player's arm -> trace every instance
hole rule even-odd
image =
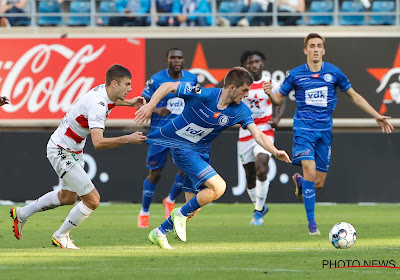
[[[254,138],[256,142],[266,150],[268,151],[278,159],[282,161],[284,161],[288,163],[292,163],[289,157],[286,152],[282,150],[278,150],[266,135],[253,123],[252,123],[247,126],[247,128]]]
[[[279,92],[275,94],[272,93],[272,86],[271,82],[264,82],[263,85],[263,89],[264,91],[268,96],[271,102],[274,106],[278,106],[282,104],[286,97],[280,92]]]
[[[169,93],[171,92],[175,94],[180,83],[178,82],[167,82],[165,83],[164,83],[155,91],[150,100],[147,104],[143,106],[136,112],[136,116],[134,120],[137,124],[137,125],[141,125],[144,121],[148,120],[159,102]]]
[[[394,127],[387,121],[392,117],[380,115],[366,100],[366,99],[359,94],[351,87],[345,92],[345,93],[353,103],[373,117],[381,128],[383,132],[387,133],[391,133],[394,129]]]
[[[131,99],[119,100],[118,99],[115,103],[116,106],[122,106],[137,107],[139,108],[147,103],[144,97],[140,96],[138,96]]]
[[[103,132],[104,134],[104,130],[100,128],[92,128],[90,131],[93,145],[96,150],[112,149],[126,144],[140,144],[144,142],[144,141],[148,138],[141,133],[143,132],[135,132],[130,134],[117,137],[112,137],[108,138],[104,137]]]

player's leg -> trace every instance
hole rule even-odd
[[[266,200],[268,195],[269,187],[270,183],[267,177],[268,170],[269,155],[265,153],[258,153],[256,157],[255,165],[256,169],[256,199],[255,210],[253,216],[254,220],[253,225],[263,225],[264,223],[263,217],[269,210],[266,204]]]
[[[308,226],[310,235],[318,235],[320,234],[315,221],[315,207],[316,197],[315,190],[316,168],[315,161],[309,160],[303,160],[302,163],[304,178],[302,189],[302,195],[308,221]]]
[[[64,205],[70,205],[75,203],[77,198],[77,193],[63,194],[63,191],[52,191],[45,194],[37,199],[31,203],[23,207],[11,207],[10,212],[11,216],[14,221],[14,235],[18,240],[22,238],[22,229],[25,223],[29,217],[35,213],[53,209],[59,206]]]
[[[246,189],[249,196],[254,206],[256,205],[256,199],[257,201],[256,192],[256,171],[255,162],[249,162],[245,164],[244,163],[243,167],[245,171],[246,177],[246,181],[247,185]]]
[[[150,206],[154,196],[157,185],[161,177],[162,170],[164,166],[165,166],[168,148],[159,145],[149,144],[146,162],[146,167],[149,171],[148,175],[144,181],[143,186],[142,207],[138,216],[138,227],[143,228],[148,228],[149,226]]]
[[[56,246],[58,246],[64,249],[78,249],[69,238],[70,231],[86,220],[91,213],[97,208],[100,202],[100,196],[97,190],[94,186],[86,172],[80,164],[75,164],[63,177],[69,188],[77,193],[80,197],[81,201],[73,207],[61,226],[53,235],[52,243]]]

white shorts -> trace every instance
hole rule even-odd
[[[264,154],[271,156],[272,154],[260,146],[260,145],[253,139],[243,142],[239,141],[238,144],[238,154],[240,158],[242,165],[244,165],[250,162],[255,162],[256,156],[261,153]],[[270,142],[274,143],[274,137],[270,136],[266,136],[272,141]]]
[[[86,195],[95,188],[89,177],[85,171],[84,166],[83,153],[77,154],[68,151],[60,147],[55,144],[50,140],[47,146],[47,157],[56,173],[60,177],[61,181],[61,189],[66,190],[77,193],[80,196]]]

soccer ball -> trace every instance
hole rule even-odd
[[[356,240],[356,231],[352,225],[348,223],[344,222],[340,222],[340,223],[335,224],[332,228],[329,233],[329,239],[333,246],[338,249],[344,249],[349,248],[353,246]]]

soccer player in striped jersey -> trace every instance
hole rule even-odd
[[[167,155],[172,153],[171,148],[157,144],[149,143],[146,163],[146,167],[149,171],[148,175],[144,181],[143,186],[142,207],[138,216],[138,227],[143,228],[149,228],[150,206],[163,170],[166,164]],[[159,88],[160,85],[166,82],[184,82],[194,86],[197,84],[197,76],[183,69],[184,65],[184,60],[183,51],[177,48],[172,48],[167,51],[166,60],[168,67],[151,76],[143,90],[142,95],[146,100],[150,100],[155,91]],[[170,93],[163,98],[157,105],[152,114],[149,132],[150,133],[169,123],[173,119],[183,112],[185,104],[183,99],[178,97],[174,94]],[[168,195],[163,201],[165,209],[165,218],[169,217],[170,213],[174,207],[176,198],[182,191],[182,185],[183,181],[182,172],[178,171],[174,179],[174,182]]]
[[[241,102],[247,95],[253,80],[251,74],[245,69],[241,67],[235,67],[230,70],[224,79],[224,88],[204,88],[183,83],[168,82],[161,85],[153,95],[150,101],[138,110],[135,120],[139,125],[144,121],[149,118],[159,101],[171,92],[176,93],[177,96],[185,99],[186,105],[184,111],[169,123],[148,135],[148,142],[157,143],[173,148],[173,159],[175,164],[184,174],[184,189],[187,203],[180,208],[173,210],[167,220],[149,233],[148,240],[164,249],[172,249],[166,237],[167,233],[173,230],[180,241],[186,241],[186,220],[203,206],[219,198],[226,191],[226,183],[210,164],[210,153],[211,141],[214,139],[228,127],[237,124],[248,129],[259,144],[270,152],[278,159],[287,162],[291,162],[285,151],[278,150],[266,135],[260,131],[254,123],[250,109]]]
[[[91,135],[93,146],[98,150],[115,148],[127,144],[141,144],[148,138],[140,132],[136,132],[123,136],[107,138],[103,136],[106,118],[115,106],[141,106],[146,103],[144,97],[136,97],[129,100],[125,98],[131,89],[131,74],[129,70],[120,65],[112,65],[106,72],[106,84],[99,85],[80,97],[71,107],[62,120],[59,126],[51,136],[47,146],[47,157],[55,171],[61,179],[61,191],[51,191],[24,207],[11,207],[10,213],[14,223],[14,235],[19,240],[22,236],[22,228],[29,217],[35,213],[52,209],[64,205],[73,205],[79,196],[81,201],[74,206],[60,228],[53,235],[52,244],[63,249],[79,249],[72,241],[69,236],[70,231],[81,223],[100,205],[100,195],[84,169],[83,151],[87,136]]]
[[[332,137],[332,114],[336,106],[337,100],[336,91],[337,87],[348,96],[352,102],[375,119],[384,133],[391,133],[394,128],[388,121],[389,117],[380,115],[362,96],[353,89],[348,79],[339,68],[322,60],[325,50],[325,39],[317,33],[310,33],[304,40],[304,53],[308,58],[306,63],[290,71],[277,94],[272,94],[272,86],[269,82],[264,84],[264,89],[274,105],[280,105],[290,92],[294,89],[297,106],[293,126],[294,133],[293,142],[293,164],[302,165],[303,177],[298,172],[292,176],[295,186],[295,194],[299,199],[303,199],[308,221],[309,235],[320,235],[315,219],[314,211],[316,198],[315,188],[320,189],[324,186],[330,162]]]
[[[245,51],[240,58],[241,65],[249,71],[253,77],[254,81],[250,87],[249,94],[243,101],[251,110],[254,122],[263,133],[268,136],[272,143],[274,143],[274,132],[282,116],[284,109],[284,103],[280,106],[274,107],[263,89],[263,82],[272,82],[272,93],[278,93],[280,84],[268,77],[263,75],[265,56],[262,52],[256,50],[254,51]],[[238,153],[246,174],[247,187],[247,191],[255,208],[253,213],[253,217],[250,223],[252,225],[263,225],[264,221],[263,217],[268,211],[268,207],[265,203],[267,198],[270,182],[267,177],[268,171],[268,165],[271,153],[262,148],[255,140],[251,134],[247,129],[239,128]]]

